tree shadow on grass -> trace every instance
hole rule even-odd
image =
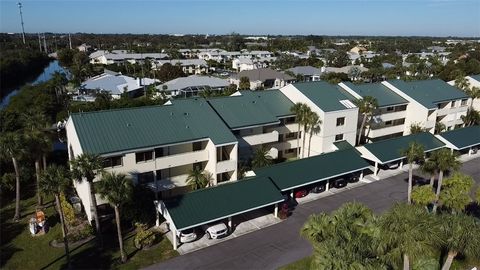
[[[0,268],[4,267],[4,266],[6,263],[13,255],[14,254],[19,251],[21,251],[24,249],[20,249],[13,246],[15,245],[9,244],[5,245],[0,248]]]

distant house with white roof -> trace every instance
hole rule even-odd
[[[131,97],[137,97],[143,95],[145,87],[155,83],[155,79],[143,78],[134,78],[117,73],[106,70],[103,74],[93,77],[83,82],[80,86],[79,90],[80,94],[85,95],[91,95],[100,92],[107,92],[114,98],[120,98],[123,93],[127,93]]]
[[[243,57],[239,57],[241,58],[234,59],[232,62],[232,68],[239,72],[246,70],[251,70],[261,68],[267,68],[270,64],[272,62],[276,60],[276,57],[251,58]]]
[[[206,61],[202,59],[174,59],[172,60],[159,60],[152,64],[152,68],[154,69],[158,69],[165,64],[168,63],[174,66],[178,65],[182,67],[182,71],[186,74],[204,74],[209,73],[209,69],[208,65]]]
[[[207,90],[219,91],[223,91],[229,84],[228,80],[210,76],[204,76],[193,75],[186,77],[180,77],[170,81],[164,83],[157,86],[157,90],[163,93],[168,97],[181,96],[188,97],[193,96],[197,96],[199,92]]]

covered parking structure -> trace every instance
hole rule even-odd
[[[360,172],[360,179],[363,179],[363,170],[369,167],[368,163],[360,157],[359,153],[353,147],[345,149],[293,161],[281,163],[271,166],[262,168],[255,170],[256,176],[269,177],[282,192],[290,191],[293,198],[293,193],[294,189],[307,186],[315,183],[326,182],[326,188],[329,189],[329,180],[334,178],[352,173]]]
[[[278,203],[283,201],[283,196],[268,177],[254,177],[252,178],[223,184],[213,187],[206,188],[198,190],[179,196],[167,201],[160,201],[157,205],[157,209],[163,216],[169,224],[172,235],[173,248],[177,250],[177,231],[181,231],[224,219],[228,219],[228,225],[230,230],[232,226],[232,217],[241,214],[268,206],[275,205],[274,215],[278,216]]]
[[[400,162],[399,167],[400,169],[403,165],[403,159],[406,157],[403,153],[413,141],[423,146],[426,153],[445,147],[445,143],[441,141],[432,134],[427,132],[423,132],[421,133],[413,134],[401,137],[398,137],[376,142],[357,147],[357,149],[365,159],[375,163],[374,176],[377,176],[379,169],[379,165],[385,165],[394,162]]]
[[[438,135],[437,134],[437,138],[444,142],[448,148],[462,152],[463,151],[468,150],[468,154],[469,156],[480,147],[480,126],[476,125],[477,126],[473,126],[456,129],[449,131],[444,132]]]

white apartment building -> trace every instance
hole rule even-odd
[[[407,112],[405,119],[404,131],[404,135],[410,134],[410,126],[413,124],[419,124],[429,132],[435,133],[435,126],[437,122],[444,124],[447,130],[451,130],[456,127],[460,127],[464,125],[461,116],[466,115],[467,110],[471,100],[465,93],[443,81],[438,79],[432,80],[407,81],[396,80],[384,81],[382,84],[409,102]]]
[[[164,59],[168,57],[168,55],[163,53],[130,53],[124,50],[117,50],[109,51],[99,50],[89,55],[91,65],[92,64],[101,64],[105,65],[114,64],[119,64],[127,62],[133,64],[141,64],[146,60],[144,59],[149,59],[153,61],[158,60]]]
[[[294,104],[284,95],[279,90],[251,91],[240,91],[229,97],[210,98],[208,102],[231,130],[233,134],[237,137],[239,150],[239,160],[246,161],[252,158],[252,155],[256,149],[263,147],[267,148],[271,157],[275,159],[279,158],[284,159],[296,156],[297,141],[296,141],[298,126],[295,121],[295,116],[290,110]]]
[[[120,173],[124,173],[131,177],[136,184],[144,184],[159,192],[161,199],[180,193],[187,184],[186,180],[190,171],[195,168],[210,172],[213,177],[211,185],[237,180],[237,167],[238,145],[237,139],[204,99],[189,99],[185,100],[175,100],[172,105],[155,106],[72,114],[66,124],[69,158],[73,159],[83,153],[97,154],[105,158],[104,170]],[[74,185],[86,211],[87,217],[91,221],[89,185],[84,181]],[[107,203],[97,196],[98,205]]]
[[[357,100],[362,99],[367,96],[374,97],[377,101],[378,107],[374,114],[369,124],[367,121],[363,136],[365,136],[367,142],[372,142],[405,135],[405,121],[409,102],[381,83],[372,83],[356,84],[349,82],[343,82],[338,84]],[[359,129],[363,118],[360,114],[357,126]]]
[[[317,81],[313,82],[306,82],[290,84],[279,90],[294,103],[304,103],[308,105],[310,109],[318,114],[321,121],[320,130],[317,134],[312,134],[311,147],[309,144],[309,131],[304,134],[306,136],[305,153],[307,153],[309,146],[311,152],[311,156],[333,151],[337,149],[334,143],[342,141],[345,141],[352,145],[355,145],[357,131],[358,109],[351,101],[354,97],[337,85],[333,85],[322,81]]]
[[[475,87],[480,89],[480,74],[476,75],[472,75],[468,76],[465,77],[469,83],[470,87],[471,88]],[[479,98],[475,98],[472,102],[473,103],[472,105],[475,110],[480,111],[480,100]],[[451,80],[453,81],[450,81],[447,83],[453,86],[455,85],[455,80]]]

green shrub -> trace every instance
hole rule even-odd
[[[67,237],[68,237],[69,241],[74,242],[79,241],[88,237],[94,234],[94,232],[93,227],[86,223],[80,228],[77,228],[70,233],[69,233]]]
[[[63,211],[64,217],[66,222],[69,227],[74,226],[77,224],[77,220],[75,214],[74,208],[73,207],[66,199],[64,194],[62,192],[60,195],[60,203]]]
[[[137,232],[134,239],[134,244],[137,249],[141,249],[152,246],[154,242],[156,237],[155,233],[150,230],[147,229],[147,225],[140,223],[136,223],[136,230]]]

